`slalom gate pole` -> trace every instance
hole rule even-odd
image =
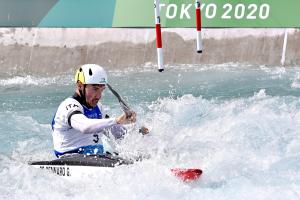
[[[162,45],[161,28],[160,11],[160,0],[154,0],[155,19],[156,29],[156,44],[157,50],[158,66],[158,70],[159,72],[163,72],[164,71],[163,60],[163,50]]]
[[[202,26],[201,21],[201,12],[200,5],[201,7],[200,0],[196,0],[196,5],[195,3],[196,9],[196,23],[197,39],[197,51],[198,53],[202,53],[203,48],[202,43],[201,26]]]
[[[285,29],[284,38],[283,46],[281,60],[281,65],[284,66],[285,64],[286,54],[287,40],[288,34],[287,33],[287,29]]]

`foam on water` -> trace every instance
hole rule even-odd
[[[129,72],[125,75],[119,74],[111,78],[114,84],[129,101],[140,117],[138,124],[144,124],[151,128],[151,134],[146,136],[139,135],[134,130],[138,127],[131,127],[131,131],[123,140],[116,143],[123,156],[148,155],[152,157],[136,164],[116,168],[114,172],[76,180],[62,178],[38,169],[33,169],[26,164],[30,160],[48,160],[53,158],[50,127],[47,123],[51,118],[55,109],[54,104],[47,108],[24,109],[21,113],[12,109],[0,112],[1,145],[8,146],[9,150],[0,154],[0,197],[12,199],[56,199],[60,198],[85,199],[208,199],[300,199],[300,94],[298,89],[291,86],[297,78],[297,68],[287,69],[264,67],[251,68],[247,70],[243,67],[225,65],[223,66],[200,70],[195,66],[171,70],[165,74],[165,79],[149,71]],[[204,172],[200,180],[193,183],[182,183],[168,171],[173,167],[200,167]],[[114,114],[120,113],[117,103],[111,103],[111,97],[107,93],[104,100],[109,106],[105,109]],[[42,110],[42,115],[48,115],[47,119],[40,119],[41,116],[32,114],[30,110],[37,112]],[[43,103],[59,103],[59,100],[48,99]],[[130,79],[135,87],[122,84]],[[40,86],[43,91],[52,86]],[[33,90],[38,94],[41,90]],[[51,95],[58,94],[55,90]]]
[[[26,76],[19,76],[11,77],[4,79],[0,79],[0,86],[7,86],[5,87],[12,86],[19,86],[17,85],[24,86],[44,86],[56,84],[59,85],[68,85],[72,84],[70,81],[70,77],[65,75],[64,76],[48,77],[36,77],[28,75]]]

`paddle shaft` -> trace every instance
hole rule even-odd
[[[126,114],[127,117],[130,117],[132,115],[132,111],[130,107],[128,105],[122,98],[118,93],[118,92],[113,89],[108,83],[107,86],[109,89],[114,95],[118,100],[122,109]],[[149,129],[143,126],[139,129],[139,132],[143,134],[144,135],[149,133]]]
[[[122,109],[126,114],[128,117],[131,116],[131,112],[132,112],[130,107],[128,105],[116,91],[108,84],[107,85],[109,89],[114,95],[118,100]]]

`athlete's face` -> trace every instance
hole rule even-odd
[[[104,91],[105,87],[105,85],[94,84],[92,85],[86,85],[85,90],[85,95],[87,104],[92,107],[95,107],[102,96],[102,92]]]

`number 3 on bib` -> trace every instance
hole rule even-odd
[[[99,135],[98,134],[94,134],[93,137],[94,137],[93,141],[96,143],[100,142],[99,141]]]

